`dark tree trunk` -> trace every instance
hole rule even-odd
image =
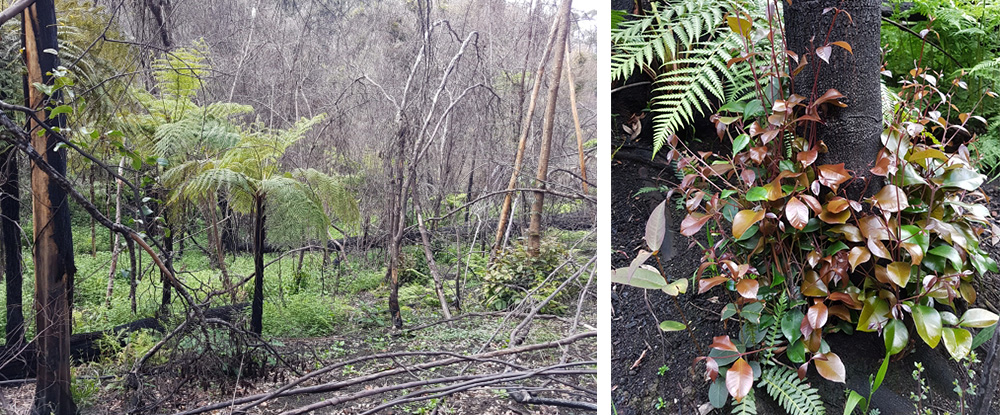
[[[252,302],[251,331],[259,336],[262,332],[263,299],[264,295],[263,287],[264,281],[264,261],[263,257],[264,251],[265,227],[265,202],[264,195],[258,194],[255,198],[253,233],[254,231],[253,245],[253,249],[255,276],[254,277],[255,284]]]
[[[790,3],[784,2],[785,37],[787,49],[797,53],[801,59],[808,55],[809,65],[793,79],[794,92],[812,101],[833,88],[844,95],[845,108],[828,105],[820,113],[823,124],[816,123],[815,138],[824,141],[830,152],[820,156],[819,164],[832,164],[843,163],[859,179],[846,186],[847,195],[853,199],[873,195],[882,185],[880,178],[869,173],[882,144],[880,138],[882,127],[880,83],[880,0],[797,0]],[[835,41],[846,41],[852,48],[853,54],[838,46],[833,46],[828,64],[816,56],[813,51]],[[824,9],[836,7],[848,12],[850,17],[843,13],[837,14],[832,10],[824,14]],[[806,137],[810,137],[813,131],[806,131]],[[873,181],[865,185],[865,179]],[[791,62],[792,69],[798,64]]]
[[[31,178],[34,235],[35,297],[38,355],[36,391],[31,413],[42,415],[69,415],[77,413],[71,392],[70,357],[70,340],[71,330],[70,307],[72,300],[74,267],[69,209],[66,192],[39,168],[33,164]],[[25,94],[30,108],[45,108],[47,98],[58,101],[58,92],[51,97],[45,97],[35,87],[27,87],[37,82],[52,86],[51,74],[59,64],[57,54],[43,52],[47,50],[58,50],[56,15],[54,0],[39,0],[24,11],[22,24],[27,76]],[[56,150],[57,139],[49,134],[37,135],[38,125],[29,125],[32,136],[31,144],[56,171],[62,174],[66,172],[66,150]],[[64,115],[52,120],[53,125],[65,126]],[[48,111],[39,111],[40,118],[45,119]]]
[[[164,228],[166,233],[163,238],[164,252],[163,258],[165,267],[173,273],[173,259],[174,255],[173,230],[169,226]],[[166,315],[169,311],[169,306],[171,302],[171,287],[168,275],[161,270],[161,281],[162,285],[161,298],[161,303],[158,315]],[[164,217],[167,217],[166,213],[164,211]]]
[[[19,176],[17,152],[13,147],[9,147],[0,157],[3,161],[2,170],[3,180],[0,184],[0,231],[2,231],[4,259],[4,270],[6,278],[6,345],[13,346],[24,344],[24,319],[22,307],[22,271],[20,215],[20,207]]]

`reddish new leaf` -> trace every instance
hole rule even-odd
[[[832,51],[832,47],[828,45],[816,49],[817,56],[821,58],[824,62],[829,63],[829,59]]]
[[[813,149],[799,152],[796,156],[798,162],[802,163],[803,167],[807,167],[813,164],[816,160],[818,156],[818,150],[814,148]]]
[[[699,286],[699,294],[706,292],[712,288],[729,280],[727,277],[721,277],[703,278],[698,281]]]
[[[764,211],[743,210],[738,212],[733,219],[733,233],[734,237],[739,238],[746,232],[746,230],[764,218]]]
[[[793,196],[789,200],[786,205],[785,212],[786,217],[790,224],[795,228],[801,230],[805,227],[809,219],[809,208],[797,198]]]
[[[713,343],[708,347],[726,351],[738,352],[738,350],[731,340],[727,334],[722,336],[717,336],[713,338]]]
[[[680,225],[680,233],[685,236],[694,236],[713,216],[697,212],[692,212],[687,215]]]
[[[851,269],[853,273],[857,266],[866,262],[870,261],[871,254],[868,248],[857,246],[852,248],[849,254],[849,262],[851,265]]]
[[[814,330],[822,328],[826,323],[828,319],[828,308],[823,302],[819,302],[808,309],[806,317],[809,324]]]
[[[731,366],[726,376],[726,387],[730,394],[739,403],[749,392],[753,383],[753,371],[749,364],[741,357]]]
[[[758,290],[759,288],[759,284],[757,280],[748,278],[744,278],[737,283],[736,288],[739,294],[743,297],[749,299],[756,299]]]
[[[851,178],[850,173],[844,168],[844,163],[833,165],[830,164],[818,166],[818,176],[817,180],[822,184],[836,191],[838,186],[842,183]]]
[[[837,100],[845,96],[835,89],[830,89],[825,93],[812,104],[813,108],[823,103],[828,102],[839,107],[846,107],[846,105]]]
[[[850,53],[853,54],[852,47],[847,42],[843,41],[836,41],[831,43],[833,44],[831,45],[836,45],[846,50]]]
[[[893,213],[901,211],[909,206],[905,192],[900,188],[892,184],[888,184],[883,187],[873,198],[877,207],[878,207],[883,211]]]
[[[817,370],[821,376],[831,381],[845,383],[846,381],[846,372],[845,367],[839,356],[832,352],[820,355],[814,360]]]

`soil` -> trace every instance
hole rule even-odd
[[[612,292],[612,398],[617,414],[626,415],[657,413],[678,414],[705,414],[708,408],[708,383],[703,375],[704,364],[693,364],[695,358],[704,354],[713,337],[727,334],[735,338],[738,328],[720,320],[720,313],[730,294],[719,286],[700,296],[693,290],[674,299],[657,290],[645,290],[614,284]],[[659,186],[674,179],[669,165],[661,160],[651,159],[651,143],[644,133],[636,139],[618,138],[615,145],[618,149],[612,162],[612,267],[626,267],[644,245],[645,223],[651,211],[664,197],[663,192],[650,192],[635,196],[640,189]],[[965,379],[964,370],[948,358],[943,345],[932,351],[919,341],[920,345],[892,362],[882,387],[873,398],[873,406],[880,409],[882,415],[916,413],[909,395],[919,389],[912,375],[915,362],[923,362],[926,380],[932,391],[928,406],[934,413],[957,412],[953,381],[958,377]],[[827,339],[833,351],[843,358],[848,371],[846,387],[861,392],[868,392],[868,376],[878,370],[884,351],[881,338],[874,334],[860,333],[852,336],[831,335]],[[700,263],[701,250],[687,238],[676,233],[683,215],[676,209],[668,208],[673,233],[664,245],[666,251],[660,259],[669,280],[691,277]],[[845,397],[845,385],[826,381],[810,369],[809,382],[818,389],[830,413],[842,413]],[[991,273],[980,284],[978,306],[997,311],[1000,295],[1000,279]],[[779,415],[786,413],[760,389],[756,392],[758,413]],[[659,323],[667,319],[688,321],[693,333],[683,331],[666,333],[659,330]],[[989,206],[995,217],[1000,217],[1000,185],[989,183],[983,187],[992,199]],[[997,375],[979,387],[979,391],[996,391]],[[978,351],[981,360],[986,360],[991,342],[987,342]],[[981,364],[974,367],[977,383],[986,371]],[[985,244],[994,259],[1000,258],[998,247]],[[1000,413],[1000,407],[994,398],[988,413]],[[716,414],[730,413],[729,407],[710,412]]]

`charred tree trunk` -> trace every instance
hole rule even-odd
[[[253,233],[253,249],[255,276],[254,277],[255,284],[253,298],[252,297],[251,331],[259,336],[262,332],[263,297],[264,297],[263,285],[264,283],[264,260],[263,256],[264,252],[265,228],[265,195],[258,193],[255,198]]]
[[[71,394],[70,355],[71,320],[70,313],[75,268],[73,259],[71,222],[66,192],[38,167],[32,162],[31,182],[33,213],[35,281],[35,296],[38,355],[36,391],[31,413],[41,415],[71,415],[76,413],[76,407]],[[59,99],[58,91],[51,97],[45,97],[33,84],[53,85],[52,74],[59,65],[57,54],[45,52],[58,49],[56,12],[53,0],[38,0],[24,11],[22,25],[27,77],[25,85],[28,107],[39,109],[46,108],[49,99],[56,103]],[[41,153],[45,161],[61,174],[66,172],[66,149],[56,151],[57,139],[50,134],[38,135],[39,126],[30,124],[31,145]],[[65,126],[65,119],[62,115],[49,122],[60,127]],[[42,109],[38,114],[40,119],[47,119],[48,112]]]
[[[559,24],[553,51],[554,62],[551,75],[545,111],[543,117],[543,124],[541,142],[535,188],[542,189],[546,188],[549,159],[560,80],[562,76],[564,58],[566,54],[566,41],[569,29],[571,0],[566,0],[561,5],[558,18]],[[534,191],[534,198],[530,211],[530,220],[527,249],[528,255],[533,257],[539,254],[541,235],[541,218],[544,205],[545,191]]]
[[[169,226],[165,228],[165,233],[163,240],[164,251],[163,256],[164,264],[167,269],[173,272],[174,242],[173,233],[173,229]],[[161,298],[161,304],[159,310],[158,315],[168,315],[172,296],[171,291],[171,287],[168,275],[161,270],[161,281],[162,285]],[[164,218],[169,215],[164,214]]]
[[[24,344],[24,319],[22,307],[22,264],[21,247],[19,174],[17,152],[13,147],[9,147],[0,156],[4,162],[2,168],[4,180],[0,185],[0,231],[2,231],[4,258],[4,270],[6,278],[6,345],[13,346]]]
[[[819,113],[824,123],[814,123],[816,132],[806,131],[805,137],[822,140],[830,151],[821,157],[819,164],[831,164],[844,163],[847,169],[853,171],[857,180],[845,186],[848,197],[855,200],[875,194],[882,185],[880,177],[867,174],[882,146],[880,136],[882,129],[880,82],[880,0],[839,1],[835,0],[797,0],[789,4],[784,2],[785,38],[787,48],[800,56],[800,60],[808,58],[809,66],[793,78],[793,92],[812,101],[834,88],[845,96],[842,100],[848,106],[843,108],[827,105],[826,111]],[[845,41],[852,47],[852,53],[833,45],[828,63],[817,57],[814,51],[836,41]],[[850,14],[837,13],[832,9],[824,14],[827,8],[839,8]],[[792,69],[798,64],[792,61]]]

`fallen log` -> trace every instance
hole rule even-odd
[[[71,336],[70,345],[71,358],[76,362],[93,362],[107,356],[109,350],[102,349],[100,341],[108,336],[118,337],[121,344],[125,344],[125,335],[141,330],[152,330],[160,333],[164,332],[165,317],[148,317],[117,326],[107,330],[75,334]],[[0,381],[20,380],[34,377],[37,363],[36,357],[37,353],[34,341],[24,345],[6,345],[0,346]],[[213,318],[229,321],[237,320],[248,306],[248,302],[209,309],[204,312],[206,318]]]

